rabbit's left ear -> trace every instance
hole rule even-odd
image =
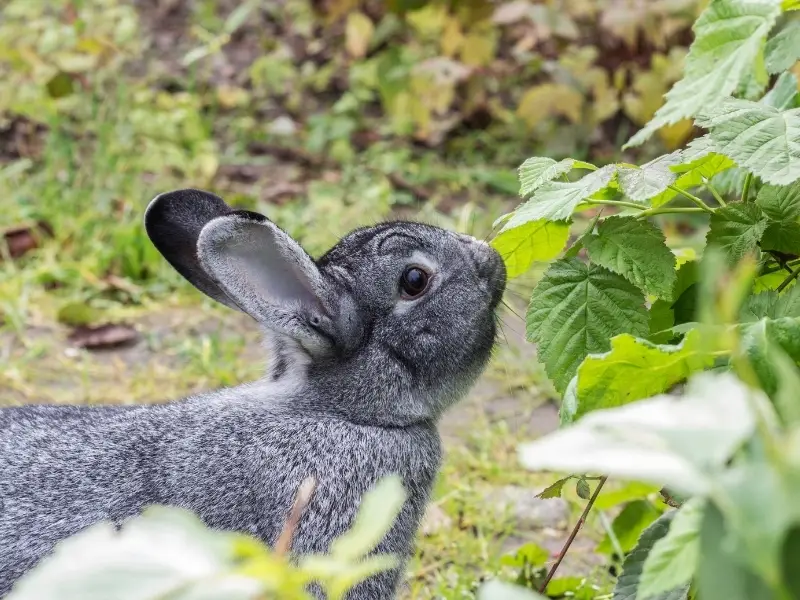
[[[333,341],[332,321],[324,304],[324,281],[314,262],[298,243],[263,215],[248,211],[235,211],[209,221],[201,230],[197,243],[197,255],[203,268],[239,308],[267,327],[296,339],[309,351],[329,347]]]

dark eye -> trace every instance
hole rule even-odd
[[[425,271],[418,267],[408,267],[401,276],[400,285],[402,296],[406,298],[413,298],[422,294],[427,288],[429,277]]]

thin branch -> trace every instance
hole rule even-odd
[[[275,547],[275,553],[280,556],[287,554],[291,546],[294,534],[296,530],[303,512],[310,501],[316,487],[316,479],[312,476],[305,478],[299,487],[293,504]]]
[[[599,481],[593,494],[587,503],[583,512],[561,550],[555,562],[549,571],[539,591],[544,593],[550,581],[551,581],[580,529],[581,529],[604,484],[607,480],[607,476],[603,476]]]
[[[669,185],[669,189],[685,197],[690,200],[703,210],[710,213],[716,212],[712,208],[707,205],[703,200],[687,191],[679,188],[673,185]]]
[[[793,280],[797,279],[800,274],[800,266],[797,266],[777,288],[777,293],[781,293]]]

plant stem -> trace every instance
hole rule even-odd
[[[748,201],[749,190],[751,186],[752,178],[752,173],[748,172],[745,177],[743,185],[741,200],[743,203]]]
[[[718,192],[713,186],[710,182],[706,182],[705,186],[708,191],[712,194],[719,205],[724,207],[728,205]]]
[[[641,211],[644,210],[644,206],[630,202],[622,201],[611,200],[593,199],[585,199],[582,201],[588,204],[607,205],[623,207],[636,209]]]
[[[707,205],[703,200],[696,196],[673,185],[669,185],[669,189],[685,197],[690,200],[703,210],[710,213],[716,212],[712,208]]]
[[[645,210],[638,214],[635,218],[639,219],[646,218],[654,215],[674,213],[702,213],[707,212],[701,208],[689,207],[658,207]]]
[[[793,270],[791,272],[787,277],[778,287],[776,291],[779,293],[783,291],[788,285],[800,275],[800,265]]]
[[[544,593],[549,583],[552,579],[575,538],[577,534],[583,525],[589,512],[597,498],[603,486],[607,479],[607,476],[603,476],[599,481],[593,494],[587,503],[585,508],[561,550],[555,562],[549,571],[543,583],[540,587],[540,592]]]

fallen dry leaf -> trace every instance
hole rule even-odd
[[[43,237],[53,237],[53,228],[43,220],[32,224],[23,224],[7,228],[2,231],[2,237],[7,248],[8,254],[11,258],[19,258],[31,250],[38,248]],[[4,253],[0,252],[0,260],[2,260]]]
[[[68,342],[74,347],[92,350],[100,350],[118,348],[131,345],[138,340],[138,334],[132,327],[122,324],[105,324],[98,326],[81,326],[76,328],[68,337]]]

